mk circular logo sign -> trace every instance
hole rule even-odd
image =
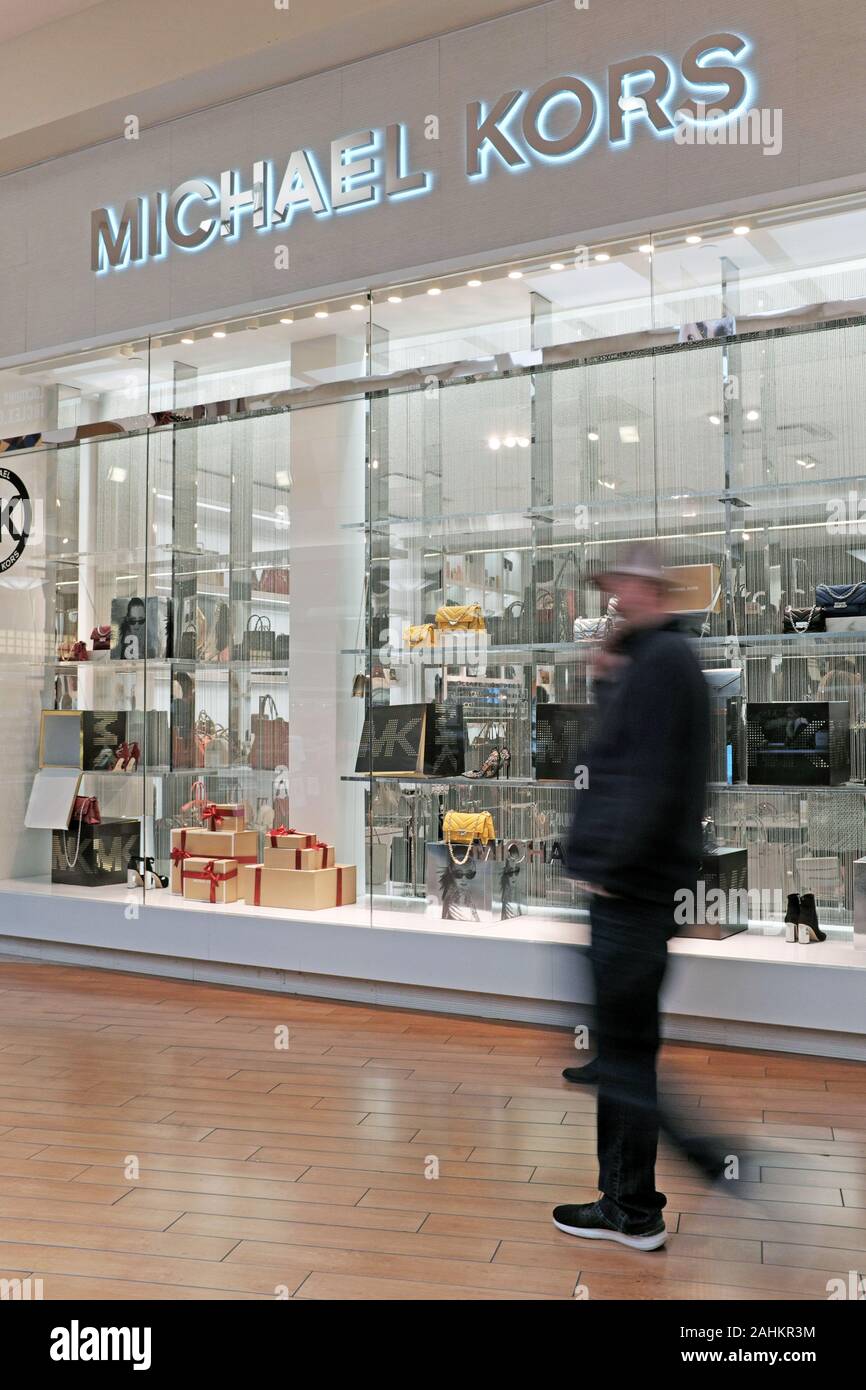
[[[0,573],[4,573],[17,563],[23,553],[32,530],[32,503],[24,483],[17,474],[6,468],[0,466]]]

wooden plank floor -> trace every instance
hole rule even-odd
[[[575,1060],[568,1032],[392,1010],[6,959],[0,962],[0,1278],[40,1277],[46,1299],[569,1299],[581,1285],[592,1299],[824,1300],[828,1280],[866,1269],[866,1064],[674,1044],[663,1049],[662,1086],[701,1132],[738,1132],[746,1202],[708,1191],[679,1156],[662,1151],[658,1169],[672,1235],[664,1252],[640,1255],[614,1245],[580,1243],[553,1229],[549,1212],[556,1202],[595,1198],[594,1095],[561,1081],[560,1067]]]

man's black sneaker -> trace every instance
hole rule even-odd
[[[598,1060],[594,1059],[580,1067],[569,1067],[564,1069],[562,1073],[563,1078],[572,1083],[591,1084],[598,1084],[599,1079]]]
[[[553,1220],[557,1228],[568,1234],[584,1238],[610,1240],[640,1251],[652,1251],[664,1245],[668,1233],[661,1218],[645,1232],[638,1234],[631,1234],[619,1230],[610,1223],[602,1212],[598,1202],[584,1204],[557,1206],[553,1212]]]

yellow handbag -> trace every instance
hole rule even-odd
[[[450,810],[445,813],[443,824],[443,834],[446,844],[472,845],[475,840],[479,840],[484,845],[496,839],[496,833],[491,813],[487,811],[472,813],[464,813]]]
[[[436,645],[436,629],[432,623],[417,625],[410,625],[404,629],[404,641],[409,650],[415,650]]]
[[[482,610],[480,604],[441,606],[435,613],[436,627],[441,631],[486,631],[486,626]]]

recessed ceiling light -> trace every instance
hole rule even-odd
[[[620,441],[624,444],[636,444],[640,442],[639,432],[636,426],[630,425],[619,426],[619,431]]]
[[[388,296],[388,302],[392,304],[398,304],[402,302],[402,296],[394,294]]]
[[[427,294],[431,296],[439,296],[442,292],[441,288],[437,286],[432,286],[427,289]]]
[[[549,264],[552,271],[562,271],[565,267],[564,263],[559,261],[555,261]]]
[[[715,414],[710,414],[707,418],[709,423],[715,426],[720,425],[721,421],[720,417]]]
[[[749,234],[751,230],[750,226],[746,224],[739,224],[733,228],[734,235],[740,236],[744,236]]]
[[[293,324],[293,317],[288,315],[280,318],[279,322],[284,325]]]
[[[760,417],[760,411],[753,409],[746,412],[746,419],[752,422],[757,421]]]
[[[473,288],[481,286],[482,282],[481,279],[473,278],[467,281],[467,286]]]
[[[328,310],[321,309],[315,312],[314,317],[318,319],[326,319],[329,315]]]
[[[596,431],[589,431],[587,434],[587,438],[589,441],[596,442],[599,440],[600,436]]]
[[[508,278],[515,280],[517,280],[523,277],[523,272],[519,270],[512,270],[509,274]]]
[[[504,438],[503,442],[506,448],[514,448],[516,445],[516,437],[510,434]]]
[[[528,448],[530,444],[530,439],[525,436],[518,436],[516,441],[519,448]]]
[[[364,307],[363,303],[352,303],[350,306],[351,310],[356,311],[363,311]]]
[[[697,234],[691,234],[685,237],[687,245],[696,245],[702,243],[702,237]]]
[[[638,249],[640,253],[648,255],[652,253],[653,249],[652,243],[643,243],[639,245]]]
[[[180,340],[183,345],[194,345],[195,339],[191,337],[184,337]]]
[[[594,258],[596,262],[604,263],[610,261],[610,255],[604,251],[599,253],[595,254]]]
[[[226,337],[226,332],[223,330],[215,330],[212,336],[217,339],[222,339]]]
[[[487,442],[490,449],[497,452],[501,447],[501,440],[496,436],[490,436]]]

